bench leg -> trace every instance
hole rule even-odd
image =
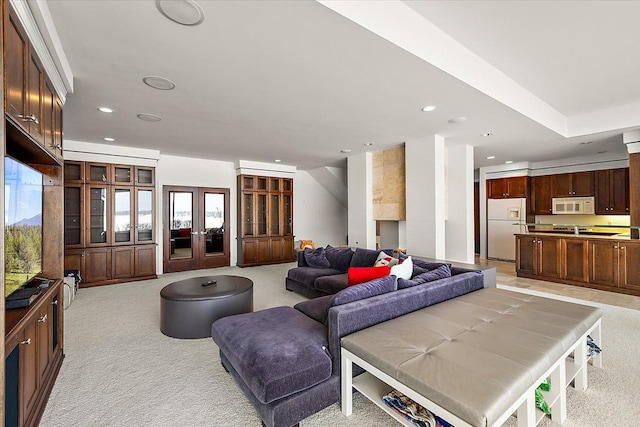
[[[353,392],[352,385],[352,362],[345,354],[346,352],[343,348],[341,356],[341,405],[342,413],[346,416],[352,415],[352,396]]]
[[[591,333],[591,336],[595,343],[601,348],[603,348],[602,341],[601,324],[600,320],[596,325],[596,326]],[[592,363],[594,367],[602,368],[602,352],[592,357]]]
[[[551,407],[551,418],[554,423],[563,424],[566,420],[567,416],[566,397],[566,366],[563,359],[561,360],[556,369],[551,373],[550,380],[552,392],[559,391],[559,396]]]
[[[520,406],[517,410],[517,417],[518,427],[535,427],[536,423],[535,396],[532,392],[527,398]]]
[[[582,340],[578,344],[574,351],[574,361],[578,366],[579,370],[575,378],[574,383],[575,388],[579,390],[586,390],[588,386],[587,377],[587,350],[586,337]]]

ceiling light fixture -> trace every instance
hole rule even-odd
[[[434,111],[437,107],[433,105],[429,105],[422,108],[423,113],[424,112],[429,112]]]
[[[168,19],[179,24],[187,26],[195,26],[201,24],[204,19],[204,13],[201,7],[194,0],[156,0],[156,6],[160,13]]]
[[[282,161],[280,159],[276,159],[274,160],[276,163],[280,163]]]
[[[97,109],[101,112],[106,113],[113,113],[114,111],[113,109],[106,107],[100,107]]]
[[[163,119],[159,116],[154,114],[148,113],[141,113],[136,116],[141,120],[149,122],[158,122],[162,120]]]
[[[505,164],[511,164],[514,162],[512,160],[509,160],[505,161]]]
[[[491,155],[493,156],[487,156],[486,159],[489,160],[495,159],[495,156]]]
[[[588,141],[584,142],[580,142],[580,145],[587,145],[592,143],[594,141]]]
[[[368,142],[363,144],[365,145],[363,146],[371,146],[375,144],[372,142]]]
[[[487,133],[484,133],[480,136],[487,137],[492,136],[493,134],[489,132],[485,132]]]
[[[147,85],[155,89],[162,90],[172,90],[177,86],[172,81],[166,78],[158,76],[146,76],[141,80]]]
[[[342,153],[349,153],[353,151],[350,149],[343,149],[339,151]]]
[[[114,138],[110,137],[105,137],[104,140],[108,142],[114,142],[115,140]]]
[[[461,123],[466,121],[467,119],[466,117],[463,116],[454,118],[448,120],[449,123]]]

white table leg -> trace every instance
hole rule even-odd
[[[582,390],[586,390],[588,386],[587,377],[587,353],[586,336],[585,339],[581,340],[578,344],[574,351],[574,362],[579,366],[579,370],[574,380],[574,385],[576,389]]]
[[[566,366],[564,360],[561,360],[556,369],[551,374],[550,379],[552,392],[559,392],[559,397],[551,407],[551,418],[554,423],[563,424],[566,420],[567,416],[566,397]]]
[[[590,335],[594,341],[601,349],[603,348],[602,343],[601,321],[598,321],[595,327]],[[592,363],[594,367],[602,368],[602,353],[599,353],[592,358]]]
[[[531,393],[523,403],[518,407],[517,411],[517,415],[518,427],[534,427],[536,424],[535,399],[535,394]]]
[[[346,355],[346,351],[342,348],[341,355],[341,405],[342,413],[346,416],[352,415],[352,396],[353,392],[352,385],[352,362]]]

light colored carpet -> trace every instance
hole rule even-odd
[[[42,427],[67,426],[260,426],[259,418],[231,377],[221,366],[217,347],[211,339],[183,340],[166,337],[159,330],[160,289],[169,283],[186,278],[219,274],[235,274],[251,278],[254,282],[254,310],[281,305],[292,305],[305,299],[284,289],[284,277],[293,264],[277,265],[242,269],[235,267],[163,275],[160,279],[85,289],[80,290],[75,301],[65,312],[65,358],[41,422]],[[589,367],[589,388],[584,392],[569,389],[567,427],[604,426],[631,426],[640,424],[640,406],[635,402],[640,388],[640,311],[602,305],[597,305],[604,308],[603,331],[604,369]],[[348,418],[342,415],[338,403],[302,421],[302,427],[391,426],[399,425],[372,403],[355,392],[354,414]],[[517,425],[513,419],[507,425]],[[541,425],[551,426],[550,420]]]

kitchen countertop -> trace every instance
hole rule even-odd
[[[553,230],[545,231],[537,231],[533,230],[528,233],[518,233],[514,235],[519,236],[551,236],[569,238],[587,239],[591,239],[618,240],[631,240],[630,235],[625,233],[612,235],[609,233],[585,232],[589,234],[580,233],[577,237],[574,232],[560,231],[551,231]]]

